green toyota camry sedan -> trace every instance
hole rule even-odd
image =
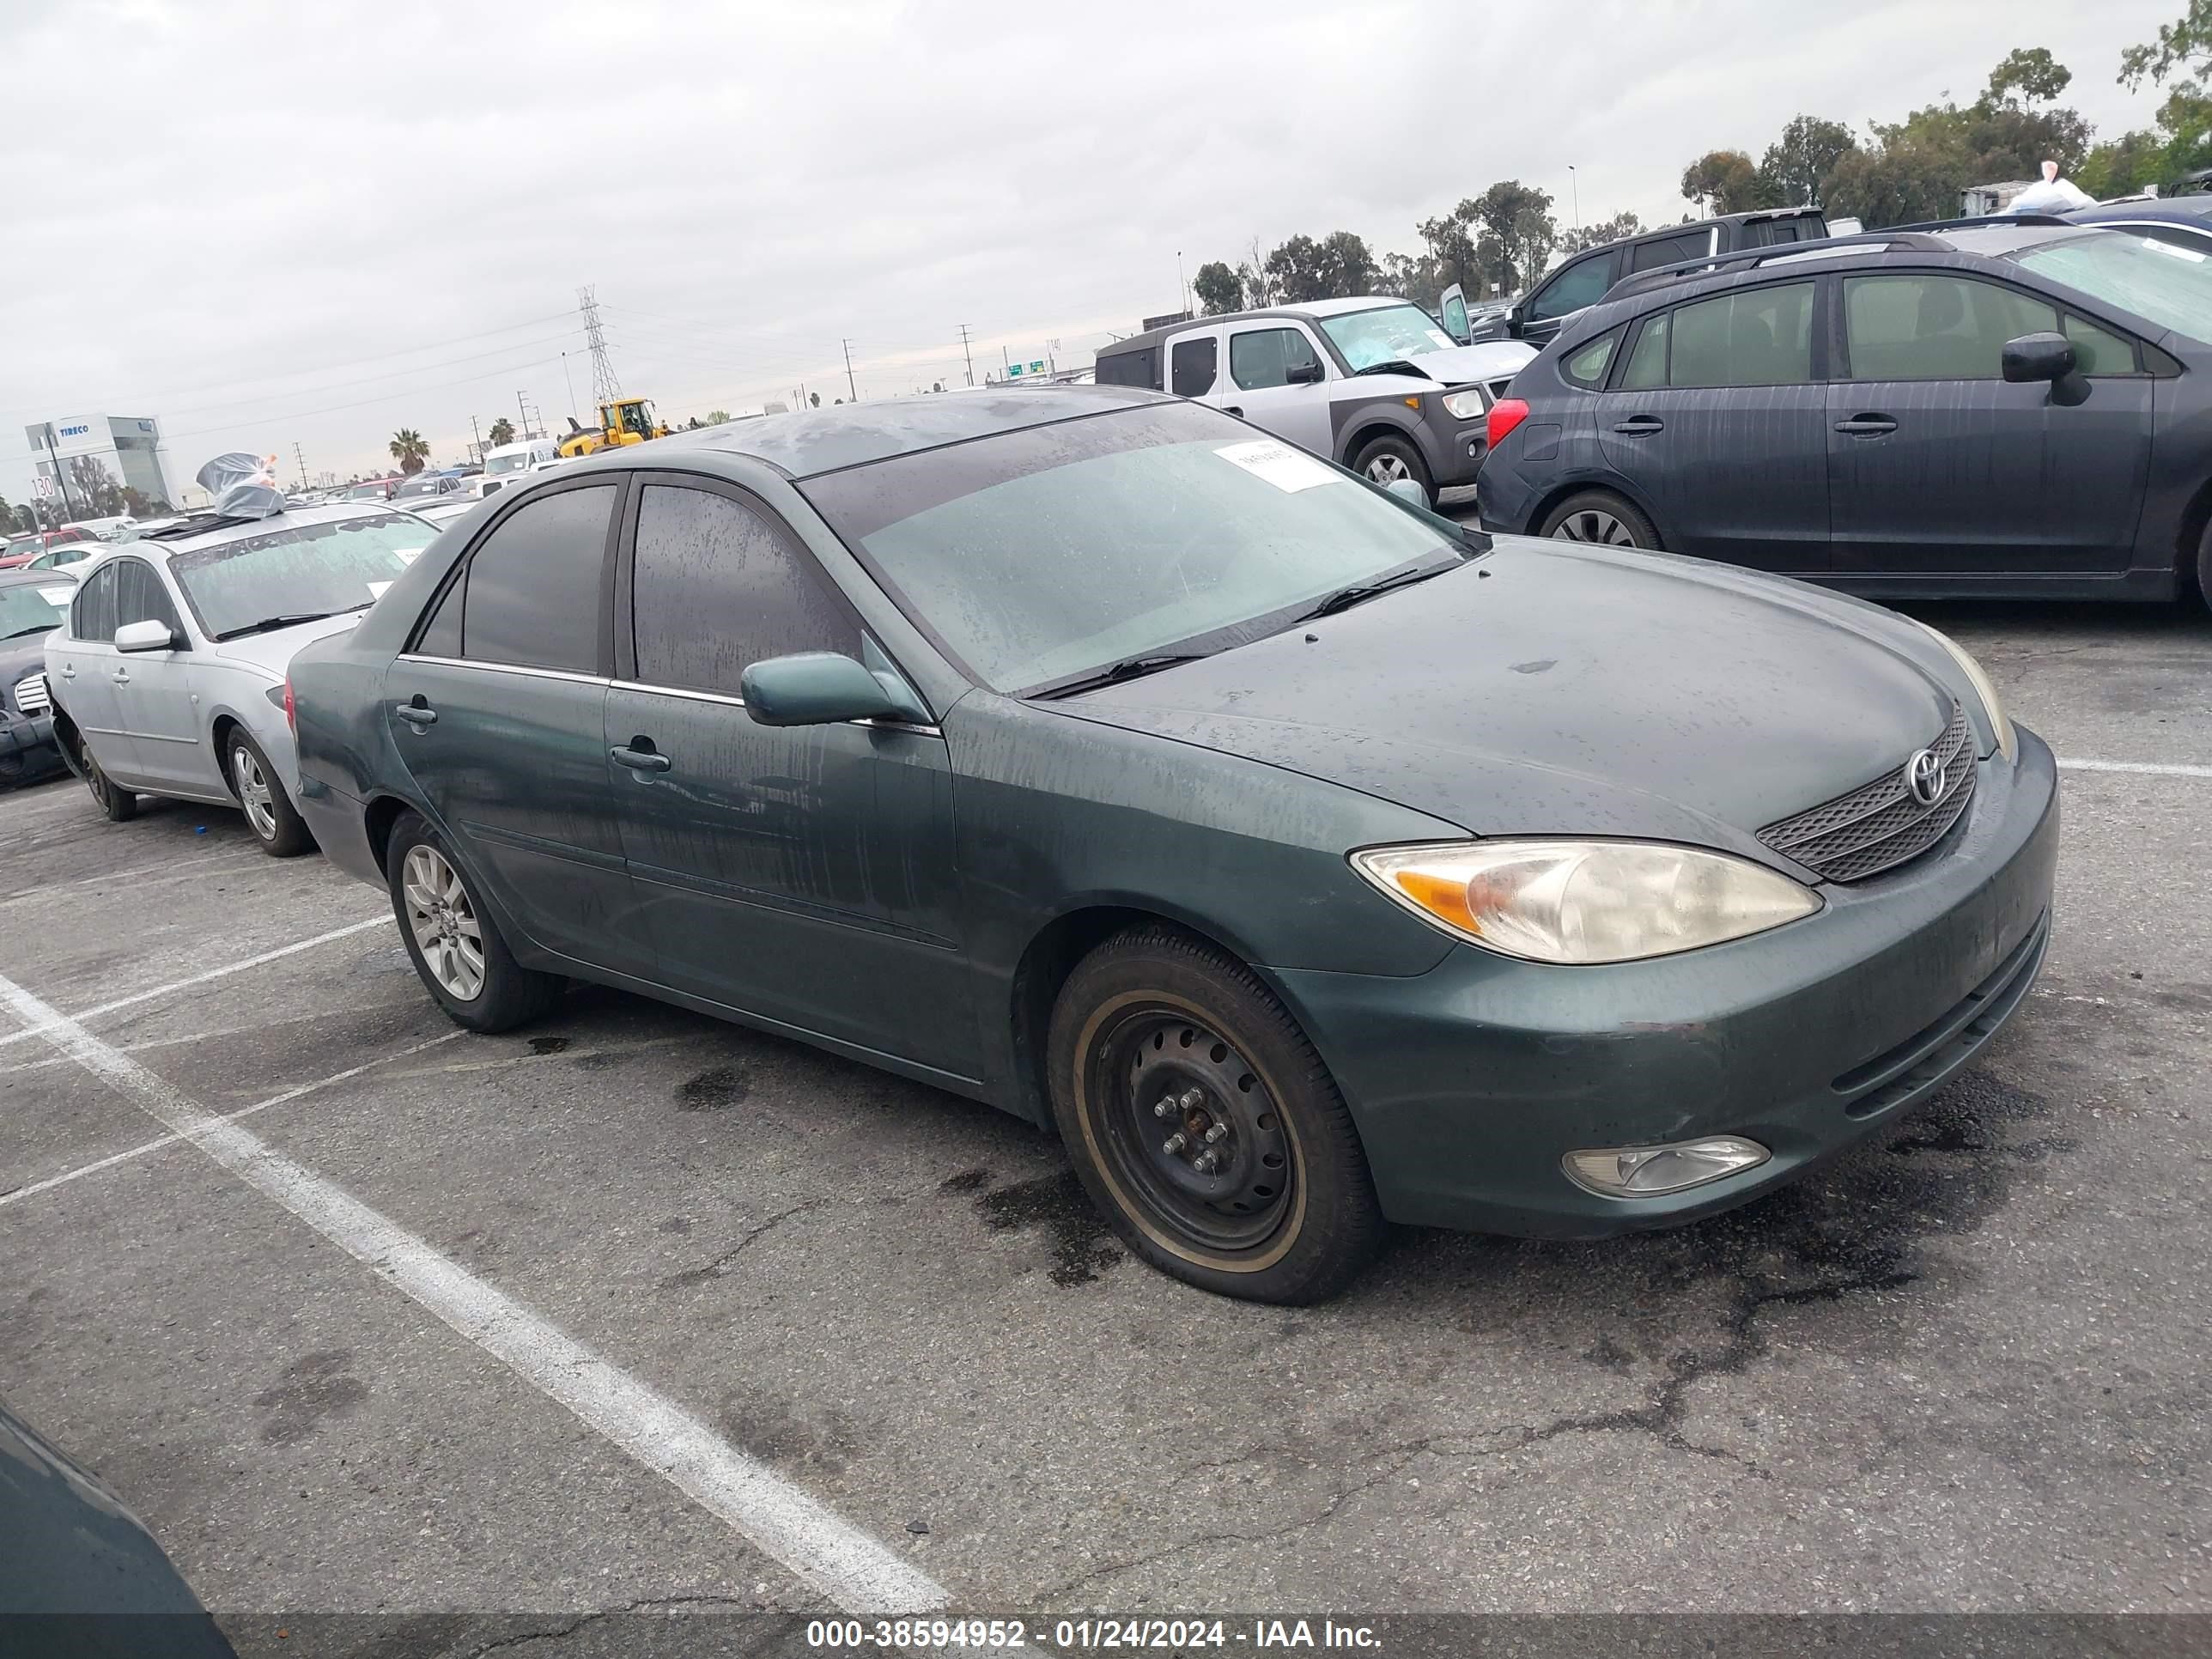
[[[1974,660],[1936,632],[1867,604],[1740,569],[1622,549],[1475,534],[1212,410],[1124,387],[945,395],[746,422],[607,453],[507,493],[429,546],[349,632],[309,645],[291,665],[303,816],[337,865],[387,889],[427,991],[463,1026],[495,1031],[549,1012],[568,979],[625,988],[810,1042],[1054,1127],[1096,1203],[1133,1251],[1198,1286],[1272,1302],[1325,1297],[1358,1273],[1388,1221],[1566,1237],[1665,1224],[1745,1202],[1899,1116],[1972,1060],[2028,994],[2048,940],[2057,820],[2052,755],[2008,719]]]

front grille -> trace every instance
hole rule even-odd
[[[46,678],[42,672],[34,672],[16,682],[15,697],[19,711],[25,715],[41,715],[51,712],[52,702]]]
[[[1853,882],[1887,871],[1925,852],[1959,821],[1972,800],[1977,770],[1972,730],[1962,708],[1954,703],[1951,721],[1931,747],[1945,768],[1946,789],[1931,805],[1923,805],[1910,793],[1905,763],[1868,785],[1759,831],[1759,837],[1767,847],[1836,882]]]

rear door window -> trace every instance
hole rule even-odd
[[[1201,397],[1212,390],[1217,377],[1218,338],[1213,334],[1174,342],[1170,355],[1171,390],[1176,396],[1189,398]]]
[[[2020,335],[2057,331],[2059,319],[2055,307],[1999,284],[1942,274],[1899,274],[1849,277],[1844,283],[1844,306],[1850,377],[1858,381],[2002,379],[2002,345]]]
[[[766,509],[731,496],[700,489],[653,484],[644,488],[638,514],[632,569],[633,621],[638,682],[738,696],[744,669],[754,661],[805,651],[860,655],[860,625],[816,573],[811,557]]]
[[[535,496],[500,522],[471,555],[461,622],[462,655],[470,659],[593,674],[600,672],[600,612],[610,521],[620,490],[611,483]]]
[[[1240,389],[1255,390],[1286,385],[1291,367],[1310,367],[1319,362],[1313,346],[1303,331],[1291,326],[1240,331],[1230,336],[1230,365],[1231,379]]]
[[[1808,282],[1735,291],[1676,308],[1669,314],[1667,384],[1671,386],[1739,387],[1802,384],[1812,381],[1811,324],[1814,308],[1815,285]]]
[[[1142,349],[1099,356],[1095,360],[1094,378],[1097,384],[1135,386],[1159,390],[1158,349],[1157,344]]]
[[[1529,320],[1540,321],[1562,317],[1597,302],[1611,285],[1618,255],[1609,252],[1565,267],[1532,296],[1528,314]]]

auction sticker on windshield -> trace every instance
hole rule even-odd
[[[1317,485],[1342,481],[1342,475],[1313,458],[1276,441],[1262,440],[1236,443],[1215,449],[1216,455],[1287,492],[1295,492]]]

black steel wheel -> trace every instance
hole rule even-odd
[[[1353,1278],[1378,1246],[1382,1225],[1359,1138],[1334,1079],[1294,1020],[1247,966],[1188,934],[1149,927],[1109,939],[1076,966],[1055,1002],[1047,1054],[1055,1117],[1086,1189],[1123,1241],[1146,1261],[1192,1284],[1230,1296],[1276,1303],[1311,1303],[1334,1294]]]
[[[135,817],[139,808],[136,793],[112,781],[102,769],[93,753],[88,743],[79,738],[77,753],[82,775],[93,798],[105,817],[111,822],[126,822]]]

